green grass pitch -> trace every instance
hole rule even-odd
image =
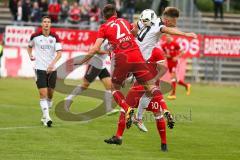
[[[149,133],[142,133],[134,126],[125,132],[123,144],[119,146],[105,144],[103,140],[110,137],[115,133],[118,115],[108,116],[103,116],[87,123],[71,122],[62,121],[55,116],[54,112],[51,113],[54,123],[53,128],[46,128],[40,125],[40,120],[41,114],[40,110],[37,90],[33,79],[0,79],[0,160],[214,160],[238,160],[240,156],[240,87],[204,85],[196,84],[192,85],[192,93],[188,98],[185,94],[184,89],[178,86],[177,91],[177,100],[173,101],[167,101],[170,109],[175,114],[176,122],[176,127],[172,130],[167,129],[167,135],[169,152],[165,153],[160,151],[160,139],[156,129],[155,122],[148,113],[145,115],[146,119],[145,123],[149,130]],[[72,107],[72,111],[77,112],[83,112],[89,110],[91,106],[97,105],[101,102],[97,99],[82,97],[78,97]],[[65,95],[56,92],[54,99],[54,105],[63,99]],[[90,87],[94,88],[103,89],[101,83],[96,82]]]

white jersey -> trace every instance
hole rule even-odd
[[[138,45],[145,60],[147,60],[151,57],[152,51],[157,45],[157,44],[159,41],[161,34],[161,28],[165,26],[159,17],[155,22],[155,23],[150,26],[145,27],[140,20],[139,22],[138,20],[137,25],[139,30],[137,36],[136,40]]]
[[[56,55],[56,52],[62,50],[62,47],[58,36],[54,33],[50,32],[49,36],[45,36],[41,33],[43,32],[39,32],[32,34],[32,35],[29,42],[29,46],[30,48],[34,47],[35,53],[35,59],[36,57],[35,64],[35,69],[41,70],[45,70],[46,71],[49,65],[54,59]]]
[[[106,62],[108,55],[109,54],[95,54],[88,63],[89,64],[99,69],[103,69],[106,68]],[[106,40],[104,40],[103,44],[101,46],[101,50],[106,51],[108,50],[108,41]]]

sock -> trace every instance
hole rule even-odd
[[[121,110],[118,123],[118,128],[116,133],[116,137],[121,138],[122,138],[122,136],[124,132],[126,126],[125,113],[122,109]]]
[[[115,100],[120,107],[123,108],[123,109],[125,112],[126,113],[129,107],[129,106],[126,102],[124,95],[118,90],[116,90],[112,92],[112,94]]]
[[[44,118],[49,119],[50,119],[49,112],[48,104],[47,99],[40,99],[40,104],[43,115]]]
[[[48,107],[49,109],[53,107],[52,106],[53,104],[52,99],[47,98]]]
[[[160,115],[159,117],[155,117],[156,121],[156,123],[159,135],[161,139],[161,143],[164,144],[166,144],[167,143],[166,138],[166,124],[164,118],[163,119]]]
[[[151,91],[151,92],[154,97],[154,98],[158,98],[162,109],[164,110],[168,110],[167,106],[163,98],[163,96],[160,90],[156,87],[154,87]]]
[[[137,118],[138,120],[142,120],[143,116],[144,109],[147,108],[151,100],[150,98],[145,95],[147,94],[142,94],[144,95],[140,98],[138,107]]]
[[[187,85],[184,81],[180,80],[179,79],[178,84],[185,87],[186,89],[187,87]]]
[[[78,87],[74,88],[70,95],[67,95],[69,96],[65,99],[71,100],[75,97],[83,92],[83,90],[81,86],[76,86]]]
[[[171,95],[175,95],[176,93],[176,79],[173,79],[172,82],[172,87],[173,87]]]
[[[105,102],[106,112],[108,112],[112,110],[113,109],[112,106],[112,97],[111,90],[106,90],[105,93],[104,98]]]

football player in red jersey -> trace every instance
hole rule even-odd
[[[176,71],[176,70],[178,63],[180,57],[184,54],[182,50],[180,48],[179,44],[173,40],[173,38],[169,35],[167,35],[166,38],[166,42],[162,44],[162,49],[164,50],[166,58],[167,58],[168,69],[171,75],[172,88],[173,88],[171,93],[170,94],[167,98],[171,100],[177,99],[176,98],[176,87],[177,83],[180,85],[184,86],[187,92],[187,93],[185,94],[190,95],[190,91],[191,85],[188,83],[186,83],[182,80],[177,80]]]
[[[129,74],[129,73],[133,73],[136,79],[140,84],[144,85],[144,87],[153,97],[157,96],[158,97],[163,97],[158,87],[150,82],[157,74],[156,70],[150,72],[148,66],[143,58],[139,48],[135,40],[135,38],[131,32],[133,26],[129,22],[121,18],[117,18],[116,10],[114,6],[109,4],[104,7],[103,12],[106,22],[100,26],[98,33],[97,39],[93,47],[89,51],[87,56],[77,64],[82,64],[89,60],[90,58],[100,50],[100,47],[104,40],[104,39],[108,39],[114,54],[112,56],[113,71],[112,74],[112,93],[115,100],[118,104],[123,110],[122,110],[121,114],[126,115],[127,120],[130,120],[128,124],[131,125],[131,120],[133,115],[133,111],[126,102],[124,95],[119,91],[122,85]],[[167,118],[169,119],[170,124],[172,120],[171,115],[167,108],[163,108]]]

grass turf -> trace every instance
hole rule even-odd
[[[172,130],[167,129],[168,147],[170,152],[164,153],[160,151],[160,140],[156,128],[154,119],[149,114],[145,114],[145,123],[149,130],[148,133],[139,132],[134,126],[124,134],[123,144],[119,146],[105,144],[103,140],[110,137],[115,133],[118,115],[108,116],[103,116],[86,123],[62,121],[55,116],[53,109],[51,114],[54,122],[54,127],[50,128],[46,128],[40,125],[40,119],[41,115],[38,98],[38,93],[33,79],[0,79],[0,160],[42,160],[46,159],[53,160],[76,160],[121,160],[125,159],[136,160],[197,160],[199,159],[210,160],[214,159],[219,160],[235,160],[240,158],[240,115],[240,87],[222,86],[214,86],[194,84],[192,88],[192,93],[188,98],[185,94],[184,89],[178,86],[177,91],[177,100],[167,102],[171,111],[175,113],[176,123],[176,127]],[[102,101],[96,99],[84,97],[78,97],[72,107],[72,111],[77,112],[83,112],[89,110]],[[54,104],[62,100],[66,95],[56,93],[54,99]],[[96,82],[91,86],[94,88],[103,89],[101,82]]]

